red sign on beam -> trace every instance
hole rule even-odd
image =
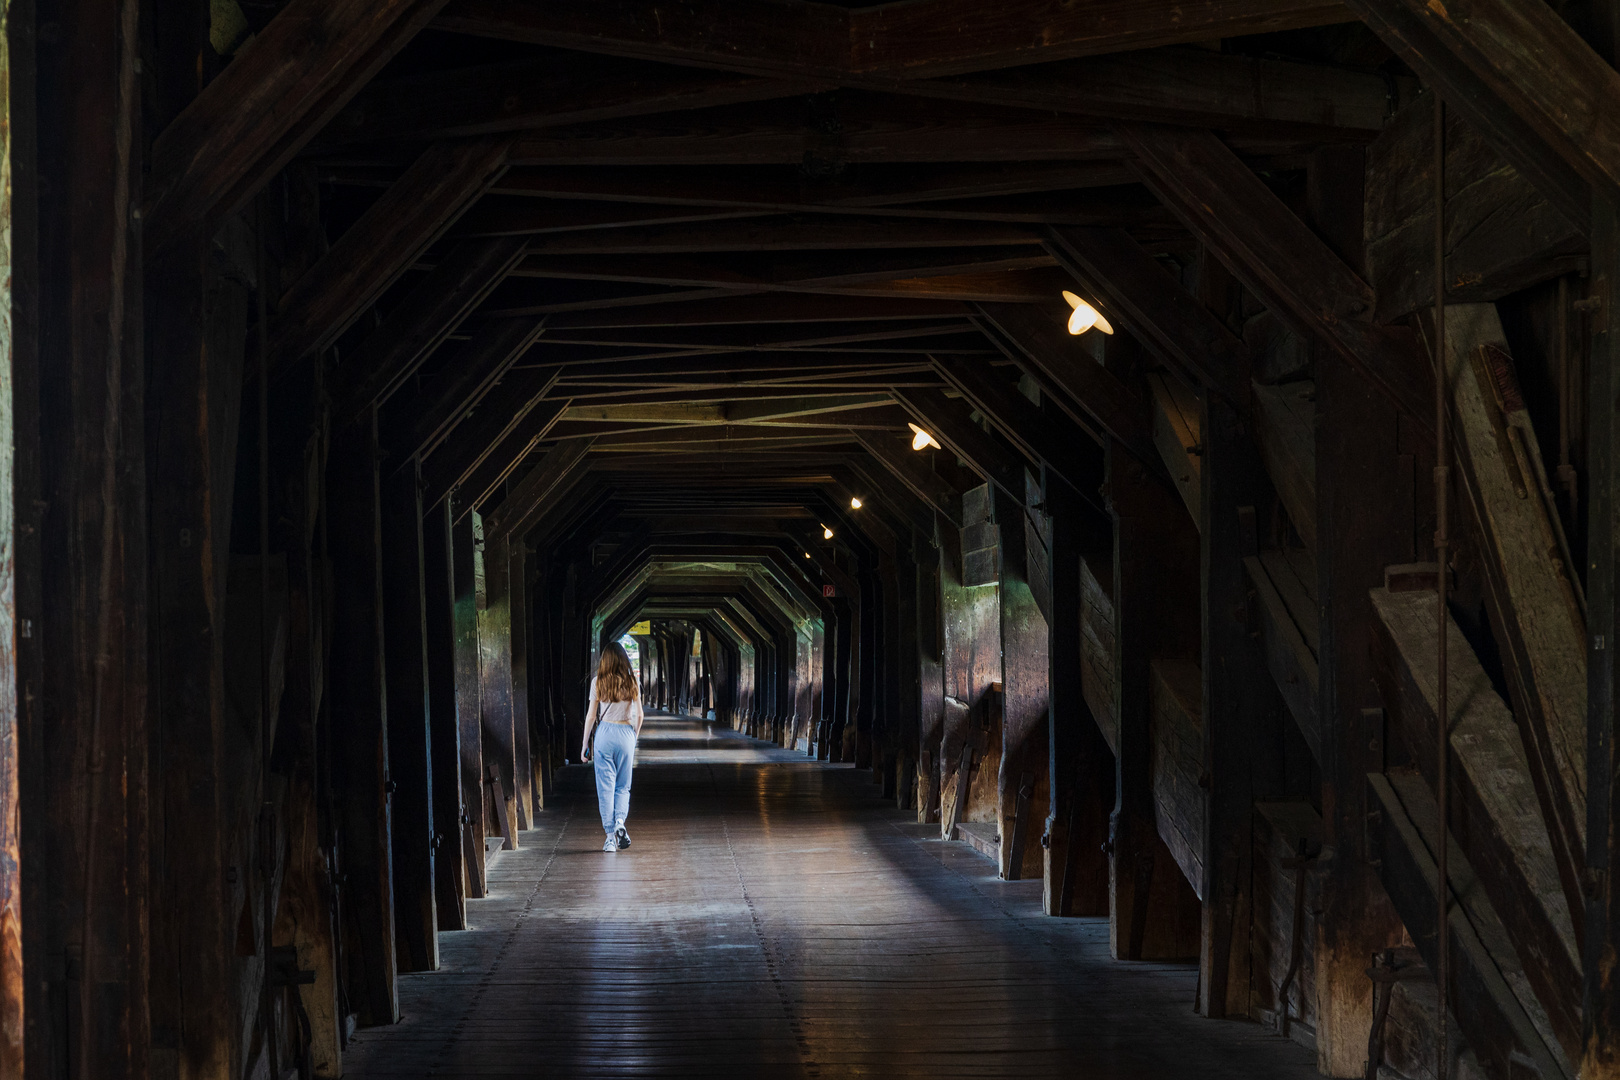
[[[822,594],[824,598],[834,597],[836,595],[835,586],[830,584],[824,584],[822,587]]]

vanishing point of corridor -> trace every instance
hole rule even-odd
[[[655,715],[644,730],[637,766],[629,851],[604,855],[587,770],[564,769],[557,804],[490,867],[490,896],[468,904],[470,929],[441,937],[441,971],[401,977],[401,1023],[360,1032],[345,1063],[346,1078],[533,1076],[1044,1077],[1288,1080],[1316,1076],[1309,1052],[1254,1025],[1214,1024],[1193,1013],[1196,965],[1118,962],[1109,959],[1107,919],[1043,919],[1039,881],[1001,882],[991,861],[881,799],[867,772],[826,764],[696,719]]]

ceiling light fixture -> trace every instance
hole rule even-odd
[[[1109,335],[1114,333],[1112,326],[1091,304],[1070,291],[1063,291],[1063,297],[1073,309],[1067,325],[1068,331],[1071,335],[1079,335],[1094,327]]]
[[[852,497],[850,501],[851,508],[860,509],[863,505],[862,500],[858,497]]]
[[[941,449],[940,445],[929,432],[915,424],[908,422],[908,426],[915,433],[911,445],[914,450],[920,451],[928,447]]]
[[[804,559],[811,559],[811,554],[807,552],[804,552]]]
[[[824,539],[832,540],[834,533],[832,529],[824,524],[822,524],[823,534]]]

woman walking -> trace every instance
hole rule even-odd
[[[631,846],[625,824],[628,813],[634,752],[643,718],[638,686],[632,674],[627,653],[617,642],[610,642],[603,648],[597,674],[592,680],[583,740],[586,760],[593,760],[601,819],[606,835],[602,851],[614,852]]]

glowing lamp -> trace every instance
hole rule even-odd
[[[823,524],[822,526],[824,539],[828,539],[829,540],[833,538],[834,534],[833,530]]]
[[[915,433],[911,445],[914,450],[920,451],[928,447],[940,449],[940,445],[930,433],[914,423],[908,423],[908,427]]]
[[[1072,311],[1067,326],[1070,335],[1079,335],[1094,327],[1109,335],[1115,333],[1107,320],[1090,304],[1072,292],[1065,291],[1061,294],[1071,307]]]
[[[851,508],[860,509],[863,505],[862,500],[858,497],[852,497],[850,501]]]

